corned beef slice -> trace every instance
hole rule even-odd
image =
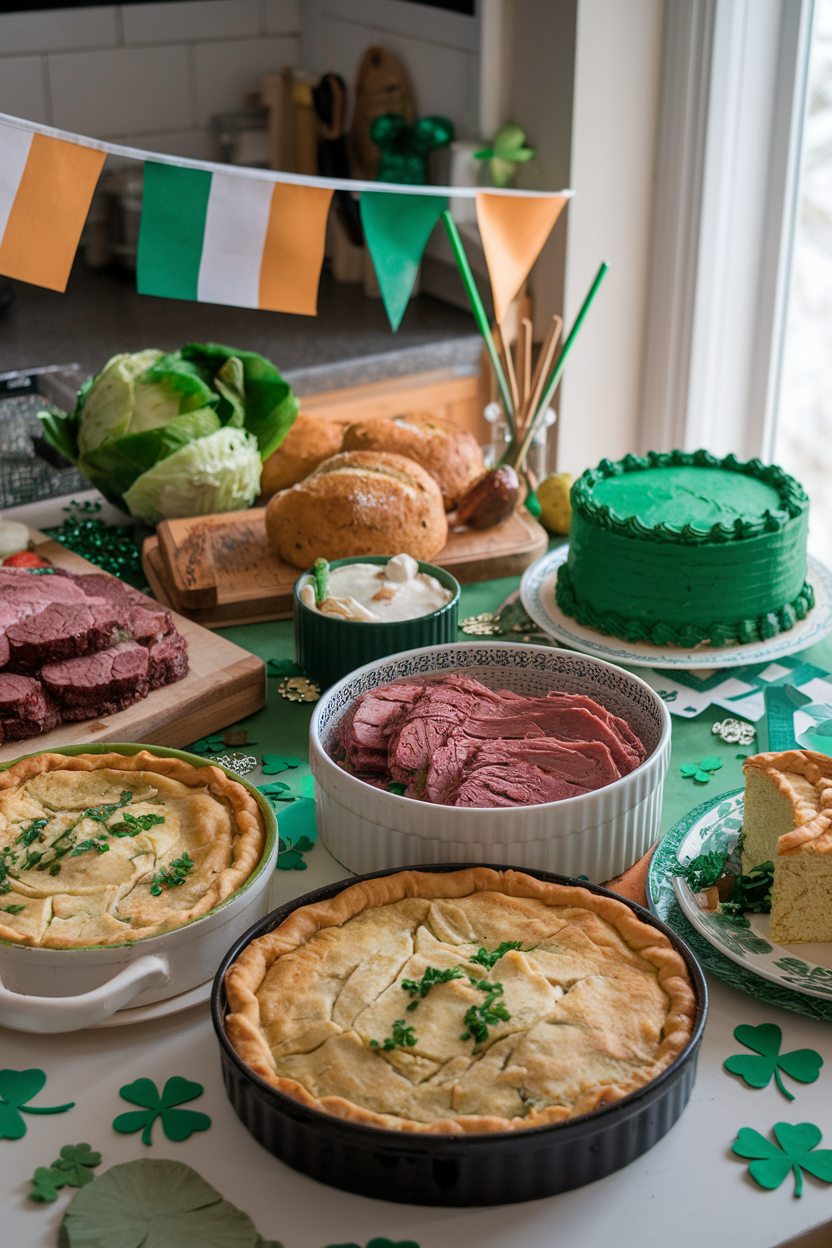
[[[634,770],[647,756],[643,745],[625,722],[585,695],[553,692],[542,698],[524,697],[509,691],[495,692],[468,677],[453,674],[420,682],[402,682],[362,694],[341,722],[340,733],[347,766],[355,772],[386,776],[407,785],[406,795],[442,805],[503,806],[538,804],[574,796],[605,786]]]
[[[148,690],[149,655],[146,648],[134,642],[123,642],[113,648],[93,654],[43,666],[40,674],[43,684],[66,707],[87,707],[91,715],[99,714],[100,705],[120,702],[124,697],[134,701],[135,695],[144,696]]]
[[[28,570],[0,568],[0,670],[0,708],[0,740],[20,740],[51,730],[61,722],[95,718],[122,710],[154,689],[181,679],[188,672],[187,647],[166,609],[115,578],[102,574],[74,575],[59,569],[47,574],[35,574]]]
[[[10,626],[6,632],[12,664],[27,668],[34,668],[49,660],[56,661],[90,653],[111,645],[118,622],[118,614],[112,603],[103,598],[89,598],[83,603],[53,603],[34,616]]]

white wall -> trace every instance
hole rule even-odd
[[[300,0],[182,0],[176,3],[152,3],[0,14],[0,111],[79,133],[193,158],[214,159],[217,155],[209,128],[211,114],[242,108],[244,94],[256,88],[262,75],[299,62]]]
[[[561,388],[558,452],[558,468],[577,474],[604,456],[614,459],[639,447],[647,285],[661,61],[663,0],[578,0],[570,185],[577,191],[569,212],[566,260],[565,321],[570,325],[602,259],[611,266],[570,357]]]

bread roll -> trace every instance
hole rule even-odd
[[[373,450],[396,453],[413,459],[435,478],[441,490],[446,511],[453,510],[475,480],[486,471],[481,450],[472,434],[453,422],[427,414],[409,414],[389,418],[376,418],[357,422],[349,426],[344,434],[343,447],[344,451]]]
[[[261,495],[266,498],[303,480],[324,461],[341,450],[344,426],[320,417],[300,413],[277,450],[264,461],[261,479]]]
[[[392,555],[403,552],[419,560],[430,561],[443,547],[447,539],[447,525],[440,490],[433,478],[415,462],[400,455],[376,452],[339,453],[323,463],[304,481],[273,496],[266,509],[266,526],[270,546],[281,559],[298,568],[307,568],[319,556],[332,560],[363,555]]]

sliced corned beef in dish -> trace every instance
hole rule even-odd
[[[406,785],[404,795],[437,804],[476,807],[532,805],[561,800],[595,790],[622,778],[646,759],[646,749],[627,723],[587,696],[554,691],[543,697],[525,697],[509,691],[492,691],[471,678],[453,674],[437,678],[399,682],[361,694],[341,721],[339,762],[358,777],[384,788],[384,779]]]

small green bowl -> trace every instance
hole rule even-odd
[[[452,599],[436,611],[409,620],[377,623],[345,620],[322,614],[305,606],[299,597],[299,589],[308,572],[299,577],[294,587],[294,622],[296,661],[304,673],[324,690],[354,670],[368,663],[402,651],[456,641],[458,637],[458,610],[461,588],[454,577],[442,568],[419,561],[419,572],[432,576],[453,593]],[[360,556],[330,562],[333,569],[352,563],[386,565],[392,556]]]

